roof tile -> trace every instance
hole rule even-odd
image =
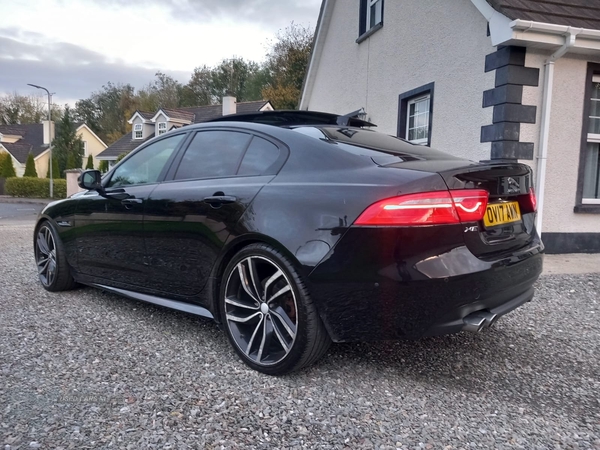
[[[600,0],[487,0],[492,7],[509,18],[527,20],[592,29],[600,29]]]
[[[43,143],[43,124],[39,123],[35,124],[24,124],[0,125],[0,133],[6,135],[17,135],[23,138],[12,144],[6,143],[1,144],[21,163],[26,163],[27,157],[30,152],[36,157],[49,147]]]

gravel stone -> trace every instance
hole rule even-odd
[[[493,328],[479,334],[466,333],[411,342],[404,341],[333,345],[324,360],[301,372],[277,378],[253,372],[237,359],[224,334],[212,323],[198,317],[123,298],[89,288],[54,294],[46,292],[38,282],[32,251],[32,226],[0,226],[0,443],[4,449],[186,449],[269,448],[292,449],[461,449],[484,448],[544,449],[600,449],[600,274],[542,276],[534,301],[499,320]]]

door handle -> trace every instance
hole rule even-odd
[[[121,200],[121,204],[122,204],[127,208],[129,208],[136,204],[142,204],[143,202],[143,200],[138,198],[129,198]]]
[[[203,201],[212,205],[217,205],[229,203],[233,203],[237,201],[237,198],[234,196],[220,195],[216,195],[218,196],[213,196],[205,197]]]

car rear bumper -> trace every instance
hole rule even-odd
[[[365,233],[362,241],[343,239],[332,254],[310,274],[310,288],[320,314],[333,340],[339,342],[396,339],[416,339],[421,337],[455,333],[465,329],[465,318],[479,310],[501,316],[531,300],[533,296],[533,285],[541,273],[543,262],[543,245],[537,237],[526,247],[493,260],[478,259],[462,245],[450,246],[443,242],[437,253],[428,248],[427,240],[421,241],[424,249],[406,254],[407,246],[398,244],[403,240],[387,241],[385,238],[378,249]]]

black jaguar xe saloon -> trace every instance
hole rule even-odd
[[[370,124],[357,119],[320,113],[279,111],[237,116],[172,130],[138,147],[101,178],[99,171],[86,170],[78,181],[85,191],[48,205],[39,216],[34,235],[35,257],[42,286],[51,292],[73,288],[78,283],[213,319],[224,328],[234,349],[247,365],[266,374],[282,374],[310,365],[325,353],[331,343],[383,339],[409,339],[466,331],[479,331],[493,324],[497,318],[533,299],[533,284],[542,271],[543,246],[534,227],[536,204],[530,167],[516,162],[473,162],[367,129]]]

